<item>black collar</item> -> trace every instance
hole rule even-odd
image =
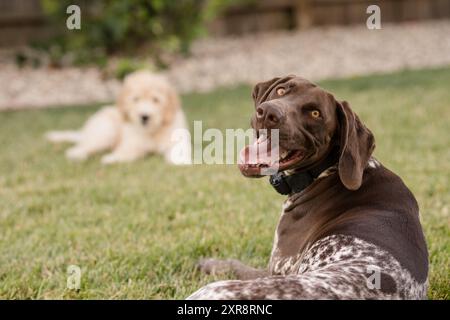
[[[283,195],[287,195],[296,193],[300,192],[310,185],[320,174],[337,163],[331,156],[329,159],[327,159],[320,164],[310,169],[298,172],[295,172],[289,175],[288,175],[283,172],[279,172],[275,174],[270,176],[270,183],[277,192]]]

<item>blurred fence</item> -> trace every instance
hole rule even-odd
[[[273,30],[278,29],[293,29],[319,25],[334,25],[365,24],[368,15],[366,11],[368,6],[374,4],[380,6],[382,22],[393,22],[393,23],[431,19],[450,18],[450,0],[261,0],[251,4],[231,7],[213,22],[210,28],[213,34],[238,34]]]
[[[450,0],[444,0],[268,0],[250,1],[246,0],[229,8],[209,24],[208,29],[214,35],[240,34],[285,29],[304,28],[317,25],[341,25],[365,23],[367,18],[366,7],[372,4],[380,5],[382,22],[394,22],[415,21],[429,19],[450,18]],[[25,44],[31,40],[41,39],[50,36],[52,31],[46,22],[39,0],[0,0],[0,46]]]
[[[31,40],[43,39],[51,35],[51,30],[47,25],[43,13],[41,9],[39,0],[0,0],[0,46],[13,45],[17,45],[25,43]]]

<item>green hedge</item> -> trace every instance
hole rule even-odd
[[[84,62],[113,53],[141,53],[150,54],[158,58],[164,53],[187,53],[192,40],[201,35],[205,34],[205,23],[231,4],[243,1],[235,0],[104,0],[89,1],[73,0],[41,0],[42,8],[55,28],[60,31],[51,43],[54,56],[68,52],[74,53],[79,61]],[[70,4],[75,4],[81,7],[81,30],[67,30],[66,25],[67,14],[66,9]]]

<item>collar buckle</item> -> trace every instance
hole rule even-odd
[[[279,193],[283,195],[288,195],[300,192],[302,191],[315,181],[314,180],[318,178],[320,174],[329,169],[337,165],[336,157],[330,156],[318,165],[314,167],[304,171],[298,172],[294,172],[293,174],[287,175],[283,172],[278,172],[270,176],[269,182],[275,190]]]
[[[285,178],[285,174],[281,172],[278,172],[273,175],[271,175],[269,181],[273,188],[279,193],[283,195],[287,195],[291,193],[293,191],[292,190]]]

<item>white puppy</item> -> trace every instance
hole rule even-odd
[[[113,150],[101,158],[102,163],[107,164],[119,162],[129,162],[141,158],[150,153],[162,154],[168,162],[175,164],[191,164],[191,147],[184,114],[181,108],[178,96],[175,90],[162,76],[143,71],[138,71],[127,76],[117,100],[117,106],[106,106],[91,116],[80,130],[74,131],[51,131],[46,134],[47,139],[53,142],[72,142],[76,144],[65,152],[68,159],[83,160],[96,153],[108,150]]]

